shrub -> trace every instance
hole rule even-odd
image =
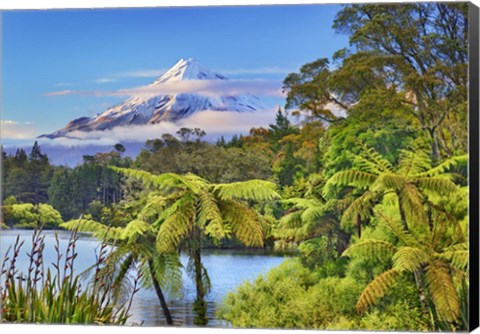
[[[29,203],[23,203],[21,204],[16,204],[5,206],[3,208],[4,219],[7,225],[16,228],[57,228],[63,221],[60,213],[48,204],[41,203],[36,205]]]

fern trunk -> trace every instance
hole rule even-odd
[[[201,248],[199,244],[193,251],[192,253],[194,264],[195,275],[196,291],[197,296],[194,305],[194,310],[196,314],[194,321],[196,325],[207,325],[208,321],[206,314],[206,303],[204,298],[205,296],[205,288],[203,282],[202,272],[201,253]]]
[[[428,315],[428,308],[426,294],[425,294],[422,271],[420,270],[415,270],[413,273],[419,297],[420,302],[421,304],[422,312],[424,315]],[[406,217],[404,209],[398,193],[397,196],[399,200],[399,209],[402,225],[405,232],[409,231],[406,219]]]
[[[424,314],[428,314],[427,302],[423,284],[422,272],[420,270],[416,270],[415,269],[414,274],[415,281],[419,295],[420,302],[422,307],[422,311]]]
[[[161,306],[167,323],[169,325],[173,325],[173,322],[170,311],[167,304],[163,293],[159,283],[155,275],[152,262],[151,259],[148,263],[153,284],[155,290]]]
[[[409,231],[408,226],[404,209],[402,203],[400,194],[399,192],[396,194],[398,199],[399,211],[402,225],[405,231],[407,232]]]
[[[362,233],[362,223],[360,214],[357,214],[356,220],[357,234],[357,235],[360,240]]]

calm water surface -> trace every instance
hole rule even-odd
[[[262,251],[242,250],[204,250],[202,260],[209,274],[212,287],[211,291],[206,298],[208,305],[207,314],[210,320],[209,326],[220,327],[229,325],[214,319],[215,308],[230,291],[234,291],[241,283],[247,280],[251,281],[283,262],[284,258],[281,256]],[[132,307],[130,311],[132,315],[130,322],[136,324],[143,324],[143,326],[161,326],[165,325],[163,314],[156,295],[153,290],[142,289],[135,295]],[[189,276],[184,272],[184,290],[182,299],[175,299],[169,298],[168,302],[175,325],[191,326],[193,322],[192,304],[195,299],[195,286]],[[18,234],[25,243],[21,250],[21,255],[17,263],[19,268],[24,272],[28,266],[28,259],[25,253],[31,250],[31,239],[32,231],[8,230],[10,231],[0,231],[0,259],[2,259],[9,245],[14,243]],[[78,255],[75,265],[76,272],[81,273],[95,263],[95,255],[99,248],[99,243],[93,238],[85,234],[79,238],[76,247]],[[54,248],[55,242],[55,232],[59,235],[61,252],[66,249],[70,233],[66,231],[45,231],[45,244],[44,261],[47,266],[57,258]],[[182,255],[181,260],[186,268],[188,260],[186,256]]]

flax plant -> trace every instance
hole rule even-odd
[[[140,271],[133,281],[133,289],[130,295],[123,298],[119,297],[114,285],[114,276],[108,261],[106,242],[102,242],[95,265],[95,272],[92,284],[83,287],[81,277],[75,274],[75,261],[77,257],[76,246],[78,239],[77,231],[72,231],[65,252],[60,252],[60,243],[57,235],[55,235],[55,246],[56,257],[55,262],[51,263],[52,269],[46,267],[43,255],[45,247],[45,235],[39,230],[35,230],[32,235],[32,247],[28,253],[29,263],[26,273],[21,272],[17,264],[24,241],[17,236],[15,243],[9,247],[1,264],[0,281],[1,322],[20,323],[106,324],[119,325],[126,324],[128,319],[133,297],[138,290],[138,283],[141,278]]]

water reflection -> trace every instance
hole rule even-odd
[[[202,260],[209,274],[212,286],[210,293],[206,296],[207,306],[207,316],[209,320],[208,326],[217,327],[227,327],[227,323],[214,319],[216,305],[225,297],[227,293],[234,290],[245,280],[253,280],[258,276],[265,273],[282,262],[284,258],[266,251],[248,250],[203,250]],[[154,290],[142,289],[135,295],[131,310],[130,323],[146,326],[162,326],[166,325],[161,308]],[[195,297],[195,285],[185,271],[183,277],[184,285],[183,298],[178,300],[167,297],[174,324],[180,326],[192,326],[194,318],[192,307]],[[81,273],[90,267],[95,261],[95,252],[99,246],[98,241],[86,234],[82,234],[77,242],[76,249],[79,254],[75,264],[76,274]],[[2,260],[8,247],[13,244],[18,234],[25,241],[20,258],[17,263],[24,272],[28,266],[28,259],[25,253],[31,249],[31,231],[0,231],[0,256]],[[56,259],[56,254],[54,249],[55,239],[55,231],[45,231],[45,250],[44,257],[46,266]],[[70,235],[69,231],[57,231],[60,242],[60,248],[62,252],[66,249]],[[185,267],[188,261],[187,257],[182,254],[181,261]]]

